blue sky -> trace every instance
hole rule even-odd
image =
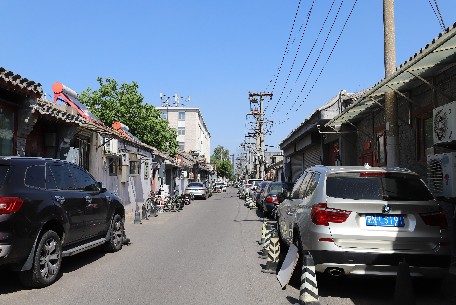
[[[110,0],[86,1],[58,1],[0,0],[0,19],[3,25],[0,53],[0,66],[40,83],[47,94],[52,95],[51,85],[58,80],[79,93],[88,87],[97,89],[96,77],[110,77],[122,82],[137,82],[146,102],[159,107],[161,92],[167,95],[191,96],[190,106],[200,108],[211,135],[211,150],[220,145],[235,153],[246,134],[246,115],[249,110],[248,92],[273,92],[273,99],[266,103],[266,117],[275,123],[266,139],[266,144],[276,146],[307,117],[341,90],[356,92],[374,84],[384,78],[383,55],[383,20],[381,0],[358,0],[349,18],[355,0],[335,0],[331,11],[332,0],[251,0],[209,1],[205,0],[129,1]],[[402,63],[437,36],[442,30],[430,3],[435,4],[434,0],[400,0],[395,3],[397,65]],[[456,0],[436,0],[446,27],[456,22]]]

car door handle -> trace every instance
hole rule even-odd
[[[65,198],[62,196],[57,195],[53,197],[55,198],[55,199],[58,203],[63,204],[65,202]]]

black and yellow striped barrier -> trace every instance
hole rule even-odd
[[[262,227],[262,233],[261,238],[259,242],[260,246],[261,245],[265,242],[266,232],[266,223],[268,222],[264,221],[263,220]]]
[[[265,236],[263,245],[262,249],[262,253],[260,256],[260,258],[267,258],[267,254],[271,237],[271,232],[273,231],[275,227],[275,223],[269,222],[267,222],[266,225]]]
[[[319,299],[317,281],[315,269],[315,265],[312,256],[308,255],[304,255],[303,260],[301,279],[300,291],[300,295],[299,299],[301,302],[301,304],[308,305],[312,304],[313,305],[319,305]]]
[[[267,259],[265,267],[262,271],[262,272],[275,274],[277,271],[279,261],[280,251],[280,245],[278,233],[276,229],[273,229],[271,232],[270,242],[269,243],[267,255]]]

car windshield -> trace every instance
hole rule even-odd
[[[189,183],[187,187],[203,187],[205,186],[201,183]]]
[[[363,173],[355,172],[357,173],[339,173],[328,175],[326,182],[326,194],[330,197],[352,199],[390,200],[413,201],[420,201],[433,200],[433,196],[422,181],[416,175],[397,173],[361,172]]]
[[[269,193],[273,193],[276,194],[282,191],[282,188],[286,188],[285,187],[283,184],[279,183],[272,183],[271,185],[270,183],[269,189]]]

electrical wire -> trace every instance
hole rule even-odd
[[[430,1],[432,0],[428,0],[429,3],[433,11],[433,12],[437,19],[442,30],[445,30],[446,27],[445,26],[442,15],[441,14],[440,10],[437,3],[437,0],[434,0],[434,4]],[[434,6],[435,4],[435,8]]]
[[[437,0],[434,0],[435,6],[438,13],[439,19],[442,26],[442,30],[445,30],[446,27],[442,16],[441,12],[437,3]]]
[[[311,55],[312,55],[316,45],[318,43],[320,36],[323,31],[335,3],[335,0],[333,0],[333,1],[321,27],[313,44],[310,50],[304,63],[301,68],[301,69],[298,75],[295,80],[294,84],[296,85]],[[279,108],[279,112],[284,103],[284,101],[288,100],[288,98],[292,92],[294,88],[295,87],[292,87],[283,101]],[[273,112],[271,115],[275,112],[273,110]]]
[[[293,108],[301,96],[309,80],[319,61],[324,49],[325,48],[332,31],[337,20],[344,1],[341,1],[341,2],[338,9],[333,21],[327,34],[324,42],[320,49],[319,53],[312,67],[310,72],[301,89],[300,92],[288,111],[287,112],[285,116],[288,117],[289,113]],[[310,92],[309,92],[306,97],[308,96]]]
[[[317,83],[322,74],[332,55],[340,39],[349,20],[352,14],[357,3],[357,0],[355,0],[353,5],[348,16],[347,17],[341,30],[338,37],[331,50],[330,53],[325,62],[313,84],[306,97],[299,105],[295,110],[296,111],[300,110],[299,109],[305,101]]]
[[[282,58],[282,60],[279,66],[277,73],[275,74],[275,78],[272,90],[270,91],[273,92],[277,83],[285,58],[288,53],[288,49],[292,35],[296,21],[299,12],[301,1],[302,0],[299,0],[295,15],[293,20],[292,25],[288,39]],[[267,109],[268,105],[266,105],[265,110]]]
[[[273,113],[274,113],[280,101],[287,86],[296,61],[297,57],[299,53],[303,38],[306,32],[307,28],[310,18],[315,2],[315,0],[312,3],[307,15],[306,23],[305,23],[303,32],[300,39],[296,52],[287,77],[285,83],[278,99],[276,103],[272,112]],[[265,110],[267,109],[266,107]]]
[[[337,45],[352,14],[357,3],[357,0],[355,0],[347,17],[339,34],[337,39],[332,48],[324,64],[318,74],[318,75],[310,89],[307,93],[305,97],[298,105],[294,110],[298,111],[303,104],[307,99],[317,83],[321,76],[333,53]],[[288,111],[285,116],[284,120],[276,122],[278,123],[273,125],[279,126],[288,120],[290,115],[291,111],[296,104],[304,90],[305,86],[306,87],[311,74],[312,74],[321,55],[324,47],[326,45],[330,32],[331,32],[340,10],[340,5],[338,12],[331,26],[330,31],[327,36],[323,47],[320,49],[320,53],[318,57],[319,57],[314,64],[312,70],[309,74],[309,76],[306,81],[306,82],[302,88],[300,94]],[[341,5],[344,2],[342,1]]]

